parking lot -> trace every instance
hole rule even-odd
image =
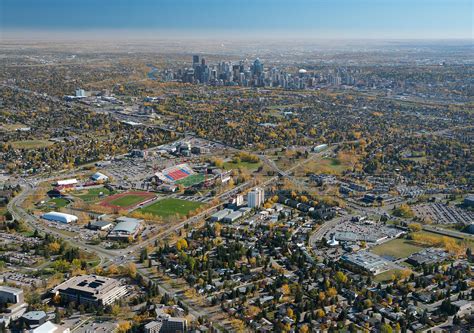
[[[419,205],[413,207],[413,210],[417,216],[423,219],[430,219],[433,223],[440,224],[471,224],[474,220],[474,213],[457,207],[451,206],[446,205],[441,203],[431,203],[427,204]]]

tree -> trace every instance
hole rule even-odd
[[[56,254],[60,251],[61,245],[59,242],[55,241],[50,243],[49,242],[48,248],[51,253]]]
[[[348,279],[346,275],[343,272],[339,271],[337,272],[336,272],[334,276],[335,280],[339,283],[343,283],[342,284],[346,283]]]
[[[301,326],[299,330],[300,333],[307,333],[309,332],[309,328],[308,325],[305,324]]]
[[[126,267],[126,271],[127,273],[130,277],[131,278],[135,279],[137,275],[137,270],[136,266],[133,262],[129,262]]]
[[[393,331],[392,327],[388,324],[384,323],[383,325],[382,323],[381,329],[381,333],[392,333]]]
[[[412,223],[408,225],[409,230],[412,232],[418,232],[422,230],[422,228],[420,224],[418,223]]]
[[[187,239],[181,238],[183,239],[179,239],[176,244],[176,247],[178,251],[186,250],[188,248],[188,244],[186,240]]]
[[[132,327],[132,325],[130,321],[123,321],[119,323],[117,329],[117,333],[127,333]]]

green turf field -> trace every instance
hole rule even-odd
[[[412,241],[404,239],[395,239],[376,246],[371,249],[371,252],[381,256],[390,256],[396,258],[396,259],[405,258],[409,256],[414,253],[421,251],[424,248],[418,245],[417,245]]]
[[[205,179],[205,175],[201,174],[193,174],[183,179],[176,181],[177,186],[178,185],[180,184],[184,186],[184,187],[188,187],[193,185],[198,184],[204,181]]]
[[[139,195],[129,194],[118,198],[109,202],[108,203],[115,206],[123,207],[127,207],[135,205],[147,199],[143,196]]]
[[[181,215],[185,215],[202,205],[202,203],[184,200],[172,198],[165,198],[167,199],[160,200],[144,208],[140,209],[140,212],[146,213],[150,213],[155,215],[163,217],[167,217],[172,216],[177,214]]]
[[[90,202],[98,200],[100,192],[102,192],[104,197],[113,194],[113,193],[108,190],[108,189],[104,187],[99,187],[101,188],[93,188],[85,190],[79,191],[74,192],[73,195],[87,202]]]

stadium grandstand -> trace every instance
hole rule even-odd
[[[186,164],[184,163],[185,164],[181,164],[171,167],[165,169],[160,172],[155,173],[155,176],[160,180],[165,183],[174,183],[178,181],[182,180],[194,174],[193,170]]]

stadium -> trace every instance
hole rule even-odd
[[[160,172],[156,172],[155,175],[161,183],[176,184],[181,184],[186,187],[193,186],[191,185],[197,184],[205,180],[205,176],[200,174],[195,173],[186,163],[184,163],[164,169]]]

